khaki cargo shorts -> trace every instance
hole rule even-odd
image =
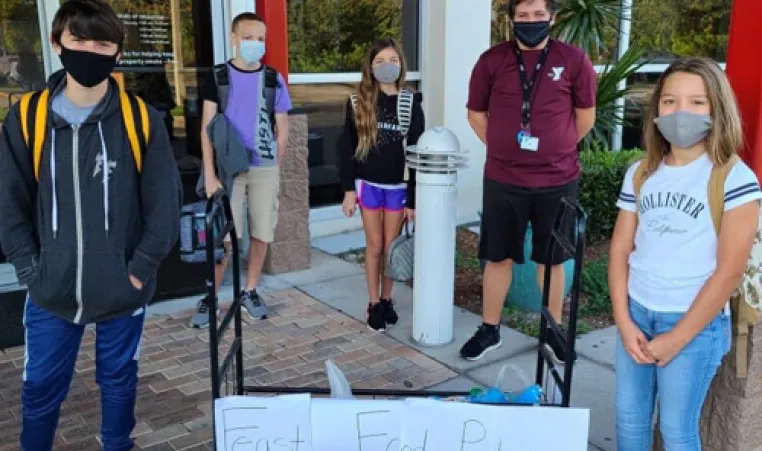
[[[248,211],[248,227],[250,237],[266,243],[274,242],[274,234],[277,223],[279,205],[280,169],[277,165],[273,167],[251,167],[247,173],[239,174],[234,180],[230,201],[233,218],[238,236],[242,239],[244,214]]]

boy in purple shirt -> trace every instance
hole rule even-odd
[[[280,182],[280,165],[286,152],[288,137],[288,113],[292,106],[285,80],[278,73],[272,112],[262,94],[268,70],[273,71],[260,62],[265,52],[266,27],[262,18],[255,13],[241,13],[233,20],[231,37],[237,56],[226,64],[229,89],[227,99],[220,99],[219,87],[213,71],[208,74],[201,92],[203,103],[201,137],[204,166],[205,190],[209,197],[223,187],[215,171],[214,148],[207,132],[207,127],[218,112],[222,113],[249,153],[251,165],[249,171],[235,177],[232,187],[225,187],[231,194],[231,206],[236,229],[240,233],[243,229],[244,201],[247,207],[250,240],[247,278],[244,290],[240,293],[242,304],[254,320],[267,317],[267,308],[256,290],[269,244],[273,241],[278,212],[278,198]],[[191,321],[192,327],[206,327],[208,323],[208,308],[213,304],[205,297],[199,303]],[[226,257],[216,267],[216,287],[220,286],[228,262]],[[218,111],[225,104],[224,111]]]

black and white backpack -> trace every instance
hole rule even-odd
[[[397,99],[397,119],[401,134],[406,138],[409,131],[412,119],[412,111],[413,107],[414,93],[403,88],[399,93]],[[354,92],[350,97],[353,109],[356,108],[357,96]]]

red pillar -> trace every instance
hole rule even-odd
[[[288,31],[287,8],[287,0],[256,0],[256,13],[263,18],[267,26],[266,51],[263,62],[268,65],[275,68],[284,78],[288,83]]]
[[[762,0],[733,0],[729,36],[727,63],[726,71],[736,95],[744,124],[745,138],[745,147],[742,153],[742,157],[746,163],[750,165],[758,177],[762,180],[762,67],[757,56],[759,45],[759,25],[762,21]]]

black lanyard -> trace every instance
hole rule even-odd
[[[542,51],[535,66],[531,81],[528,81],[525,67],[521,51],[516,43],[514,47],[518,66],[523,97],[522,106],[522,126],[525,130],[529,128],[531,119],[531,106],[533,90],[544,65],[545,65],[551,45],[552,40],[548,40],[548,43]]]

